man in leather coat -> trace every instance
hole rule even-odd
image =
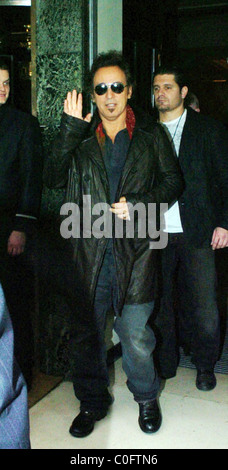
[[[29,114],[21,111],[9,104],[10,86],[9,70],[7,65],[0,63],[0,194],[0,216],[1,220],[0,241],[0,253],[1,257],[0,272],[0,278],[14,329],[15,343],[15,354],[29,386],[32,375],[32,357],[33,351],[31,321],[30,316],[34,301],[31,307],[32,291],[31,241],[39,210],[42,185],[42,162],[43,156],[40,131],[37,119]]]
[[[126,232],[132,217],[131,208],[139,202],[147,209],[150,204],[171,203],[180,195],[183,188],[181,175],[170,145],[163,129],[149,117],[132,109],[127,103],[132,94],[132,81],[128,65],[119,53],[113,51],[98,55],[91,69],[91,87],[92,97],[97,107],[92,119],[90,114],[82,118],[82,95],[74,91],[68,93],[65,102],[60,132],[46,170],[48,187],[61,187],[68,181],[68,201],[76,204],[80,211],[82,227],[80,236],[72,239],[75,263],[75,291],[73,295],[72,306],[75,315],[72,341],[74,366],[73,379],[75,393],[81,404],[80,412],[71,425],[70,432],[74,437],[84,437],[92,432],[95,422],[105,417],[112,399],[108,389],[108,375],[106,361],[104,335],[106,314],[112,306],[115,313],[115,330],[119,336],[122,348],[122,364],[127,376],[127,385],[139,407],[139,425],[144,432],[150,433],[158,430],[161,423],[161,415],[157,400],[159,382],[153,361],[153,351],[155,347],[155,335],[147,323],[154,305],[154,281],[156,266],[156,250],[150,249],[149,235],[141,238],[135,233],[128,238]],[[100,203],[103,209],[109,205],[113,223],[117,220],[123,224],[123,236],[106,237],[95,230],[91,233],[87,226],[89,217],[94,228],[97,218],[94,208],[98,208]],[[92,214],[87,210],[90,203]]]

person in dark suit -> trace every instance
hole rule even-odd
[[[1,284],[0,287],[0,449],[30,449],[29,422],[27,395],[27,388],[22,374],[14,357],[14,338],[12,325]]]
[[[156,71],[153,81],[155,104],[159,112],[159,119],[166,129],[175,148],[185,182],[185,189],[180,198],[166,214],[166,231],[170,233],[168,246],[162,250],[162,280],[161,303],[156,322],[160,337],[160,346],[158,350],[158,358],[161,375],[166,378],[175,376],[178,363],[179,346],[176,334],[176,323],[181,321],[186,331],[184,335],[180,332],[180,342],[191,354],[197,370],[196,385],[199,390],[212,390],[216,385],[214,367],[218,358],[220,338],[219,316],[216,298],[215,250],[228,247],[228,137],[226,129],[221,123],[194,111],[189,107],[185,109],[184,102],[188,92],[188,88],[182,72],[174,66],[162,66]],[[175,318],[174,297],[175,292],[185,318]],[[179,289],[174,290],[174,280],[179,280]]]
[[[13,324],[15,339],[15,354],[27,382],[31,381],[32,362],[31,357],[33,353],[31,321],[30,317],[33,306],[31,301],[34,297],[32,284],[33,270],[32,262],[33,256],[32,248],[35,237],[35,227],[39,210],[42,185],[42,162],[43,156],[40,129],[36,118],[15,108],[9,104],[10,84],[9,70],[7,65],[0,63],[0,187],[0,218],[1,222],[0,237],[0,278]]]

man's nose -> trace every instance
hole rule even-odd
[[[112,98],[114,94],[114,93],[111,88],[111,86],[108,86],[108,89],[106,93],[107,98]]]

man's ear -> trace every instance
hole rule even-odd
[[[133,92],[132,86],[129,86],[128,89],[128,98],[129,100],[132,96],[132,90]]]
[[[181,90],[181,95],[184,100],[187,95],[188,93],[188,87],[187,86],[183,86]]]

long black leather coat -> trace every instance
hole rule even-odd
[[[183,189],[182,179],[178,165],[164,131],[161,126],[148,117],[141,116],[136,113],[136,124],[117,193],[116,198],[117,203],[121,196],[125,196],[127,201],[133,204],[140,202],[145,204],[152,203],[170,203],[179,197]],[[74,184],[71,192],[73,198],[71,202],[76,202],[81,208],[83,195],[91,195],[91,206],[101,202],[109,202],[109,187],[104,162],[95,132],[99,121],[98,113],[94,115],[91,125],[64,113],[62,119],[60,133],[55,143],[53,154],[49,160],[46,169],[46,184],[50,187],[60,187],[67,183],[68,173],[73,161],[76,168],[74,172]],[[153,297],[156,250],[149,249],[149,238],[140,239],[136,237],[135,239],[113,238],[113,249],[118,279],[119,295],[119,310],[123,307],[124,302],[128,304],[150,302]],[[99,239],[92,235],[90,239],[81,237],[73,241],[75,248],[74,252],[77,276],[77,290],[83,300],[83,309],[87,305],[89,310],[93,304],[96,283],[108,240],[105,236]],[[97,217],[92,216],[92,224]]]

